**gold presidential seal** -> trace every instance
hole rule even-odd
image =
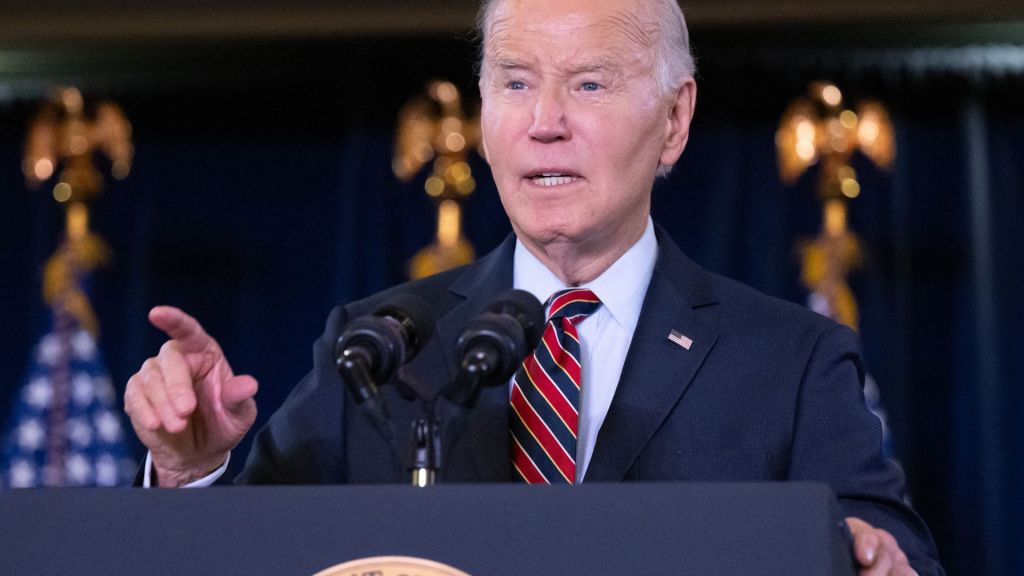
[[[353,560],[326,569],[315,574],[314,576],[471,576],[466,573],[450,566],[437,562],[420,558],[401,556],[380,556]]]

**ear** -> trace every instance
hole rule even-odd
[[[487,140],[483,122],[481,120],[480,125],[480,141],[479,150],[485,162],[490,163],[487,144]]]
[[[481,96],[482,105],[480,110],[479,125],[479,130],[480,140],[479,149],[485,161],[489,164],[489,156],[487,148],[487,141],[485,129],[484,114],[484,110],[487,105],[485,101],[484,92],[484,70],[481,68],[480,77],[478,83],[478,90]]]
[[[697,87],[694,78],[688,78],[678,90],[672,103],[666,119],[667,125],[667,132],[660,160],[661,164],[667,166],[675,165],[681,155],[688,141],[690,125],[695,109]]]

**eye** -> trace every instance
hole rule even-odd
[[[583,82],[580,87],[582,91],[588,92],[592,92],[597,91],[601,88],[601,85],[595,82]]]
[[[516,80],[510,80],[506,85],[507,88],[511,90],[523,90],[526,88],[526,84],[522,81]]]

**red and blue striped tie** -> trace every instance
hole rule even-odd
[[[599,307],[601,303],[591,290],[577,288],[560,291],[548,300],[548,318],[542,339],[532,354],[526,357],[516,374],[512,386],[510,424],[513,471],[513,478],[529,483],[574,483],[576,470],[576,455],[581,374],[579,335],[576,326]]]

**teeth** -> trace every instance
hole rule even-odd
[[[554,186],[568,184],[575,180],[575,177],[556,174],[543,174],[532,178],[539,186]]]

